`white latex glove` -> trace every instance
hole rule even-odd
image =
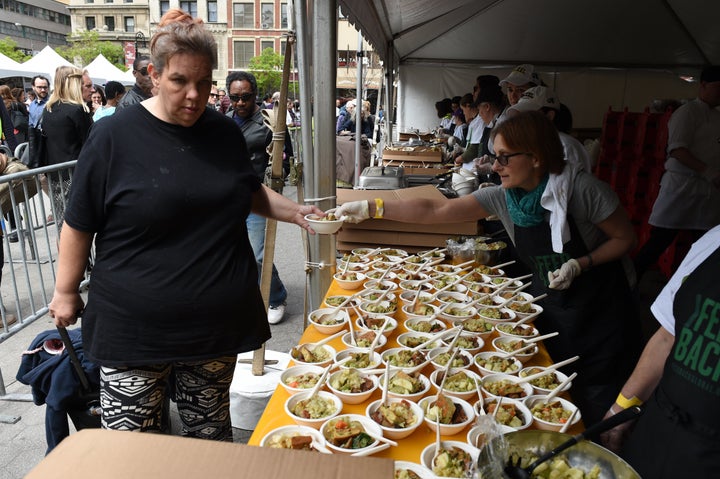
[[[550,289],[563,290],[568,289],[575,278],[581,274],[581,267],[578,261],[574,259],[571,259],[565,263],[558,269],[548,273],[549,287]]]
[[[355,223],[359,223],[368,219],[369,219],[369,204],[368,200],[363,200],[359,201],[346,202],[335,210],[335,216],[339,219],[341,219],[346,222]]]

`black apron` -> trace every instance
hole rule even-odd
[[[673,304],[673,312],[675,319],[675,340],[665,365],[663,375],[655,392],[647,404],[645,413],[639,420],[622,454],[641,476],[651,478],[703,478],[720,477],[720,391],[720,287],[718,281],[720,266],[720,247],[685,279],[675,296]]]
[[[565,244],[563,253],[553,253],[549,223],[545,222],[533,227],[514,227],[516,249],[521,260],[531,269],[533,276],[529,291],[534,295],[547,293],[548,297],[538,303],[545,309],[534,324],[542,334],[558,331],[559,335],[544,341],[550,355],[555,362],[579,355],[580,359],[562,370],[567,373],[578,372],[570,394],[574,403],[580,408],[583,421],[588,425],[598,422],[612,405],[620,389],[633,369],[639,356],[641,340],[639,321],[634,309],[629,287],[620,260],[595,266],[576,277],[567,290],[553,290],[548,288],[548,271],[559,269],[568,259],[585,256],[588,251],[572,218],[568,216],[572,239]]]

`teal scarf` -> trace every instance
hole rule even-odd
[[[545,214],[546,210],[541,206],[540,201],[549,179],[549,175],[546,175],[534,190],[527,192],[519,188],[506,189],[506,200],[509,213],[513,223],[521,227],[526,227],[535,226],[541,223],[545,220]]]

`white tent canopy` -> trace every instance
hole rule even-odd
[[[720,12],[720,3],[701,0],[605,0],[554,0],[550,2],[534,2],[523,0],[373,0],[365,2],[338,0],[342,10],[380,54],[386,65],[398,65],[398,122],[400,127],[425,127],[437,124],[433,103],[441,98],[469,92],[478,74],[494,74],[502,78],[516,65],[524,63],[534,64],[544,80],[558,91],[561,101],[569,105],[576,117],[576,126],[599,126],[604,110],[627,107],[636,110],[656,98],[684,98],[695,94],[696,86],[679,80],[678,75],[697,75],[704,65],[720,63],[720,31],[715,24]]]
[[[72,66],[72,63],[71,63],[62,57],[49,46],[45,46],[40,52],[22,64],[22,66],[28,69],[37,70],[43,74],[48,76],[50,80],[50,87],[53,88],[55,70],[60,66]]]
[[[105,83],[108,81],[117,81],[125,85],[130,85],[134,84],[134,79],[129,82],[126,73],[121,70],[114,65],[101,54],[99,54],[94,60],[85,67],[93,80],[98,83]]]
[[[42,73],[42,71],[30,69],[1,53],[0,54],[0,78],[17,77],[31,77]]]

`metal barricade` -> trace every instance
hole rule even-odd
[[[2,264],[2,278],[0,284],[0,316],[2,321],[0,331],[0,343],[48,312],[48,305],[51,300],[55,283],[60,223],[63,214],[76,161],[59,164],[0,176],[0,201],[3,217],[2,225],[3,231],[2,244],[4,260]],[[81,284],[81,289],[86,288],[89,281],[89,265]],[[0,370],[0,397],[4,395],[5,387]],[[14,217],[15,229],[9,224],[9,211]],[[87,263],[92,266],[94,252]]]

